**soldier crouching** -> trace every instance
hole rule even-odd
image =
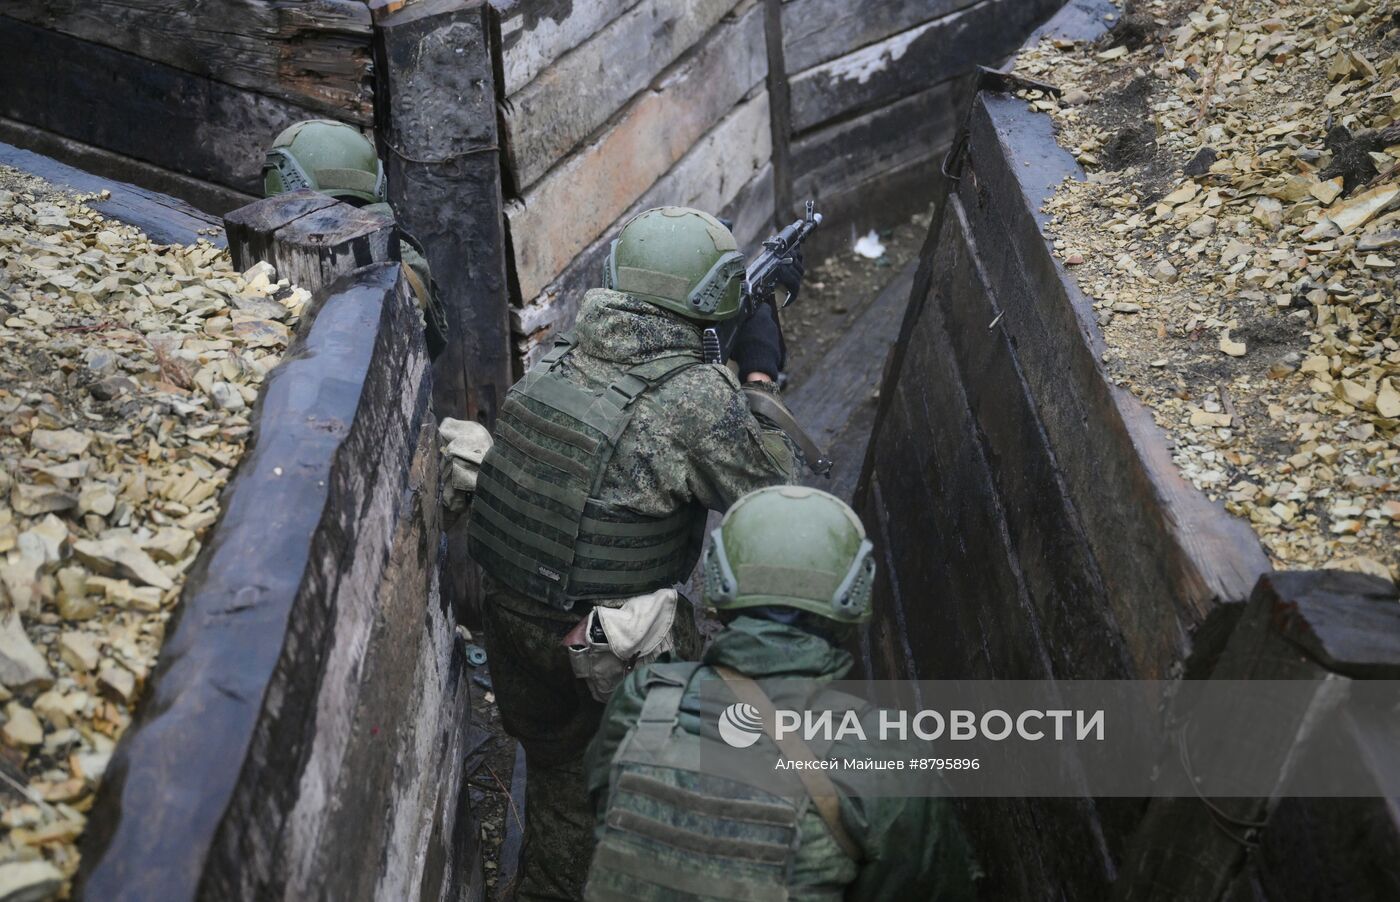
[[[774,791],[773,771],[734,774],[712,767],[717,740],[705,734],[700,685],[712,680],[771,722],[774,692],[797,680],[817,690],[849,673],[853,658],[841,648],[854,625],[868,619],[875,568],[872,547],[857,516],[841,500],[812,488],[770,487],[745,496],[727,513],[705,556],[705,598],[727,624],[698,662],[652,664],[634,671],[613,695],[587,761],[590,792],[597,805],[598,844],[584,894],[588,902],[662,902],[711,899],[826,900],[972,902],[976,864],[947,798],[862,794],[849,791],[820,769],[798,770],[802,785],[795,797]],[[786,761],[810,759],[813,755],[797,737],[774,740]]]

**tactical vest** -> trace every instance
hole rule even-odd
[[[643,393],[702,361],[697,355],[670,356],[634,366],[601,392],[570,381],[556,370],[573,348],[573,339],[567,335],[508,393],[496,424],[494,445],[483,460],[470,514],[468,537],[471,554],[499,583],[564,611],[580,600],[619,599],[647,593],[683,581],[694,568],[702,541],[705,511],[695,504],[662,518],[645,517],[613,508],[597,499],[604,473]]]
[[[677,717],[682,696],[699,663],[689,662],[649,667],[646,698],[638,722],[615,754],[608,807],[584,895],[586,902],[673,902],[677,900],[747,900],[751,902],[783,902],[789,898],[789,878],[800,845],[800,804],[745,783],[701,772],[700,751],[710,739],[683,731]],[[828,892],[804,892],[803,899],[842,899],[841,887],[830,887]]]

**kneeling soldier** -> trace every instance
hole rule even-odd
[[[868,619],[875,565],[860,521],[845,503],[816,489],[773,486],[739,499],[715,532],[704,565],[706,599],[728,624],[697,663],[654,664],[633,672],[613,696],[588,756],[589,788],[597,807],[597,846],[584,897],[589,901],[734,899],[970,900],[974,898],[972,858],[949,801],[939,798],[857,797],[844,793],[822,770],[802,771],[807,797],[796,801],[704,770],[702,749],[717,740],[702,735],[699,683],[718,677],[736,697],[763,711],[779,679],[819,684],[843,678],[852,666],[851,656],[839,647],[855,624]],[[784,756],[794,750],[779,740]]]

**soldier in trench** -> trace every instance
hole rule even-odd
[[[263,167],[265,197],[271,197],[295,190],[310,189],[351,205],[394,218],[395,214],[387,200],[385,172],[371,142],[352,126],[330,120],[306,120],[292,125],[278,135],[266,155]],[[420,245],[400,226],[397,231],[404,276],[413,292],[425,324],[425,336],[430,357],[436,357],[446,345],[448,329],[445,310]]]
[[[703,362],[702,329],[738,314],[745,262],[729,229],[705,212],[673,207],[646,211],[627,223],[609,253],[604,287],[585,294],[574,330],[559,340],[506,396],[488,452],[473,424],[444,424],[455,489],[472,495],[468,526],[471,555],[485,570],[483,615],[494,689],[505,728],[525,749],[527,764],[526,832],[519,899],[581,899],[592,846],[593,818],[585,790],[582,756],[603,715],[603,701],[630,665],[669,651],[684,659],[698,655],[699,641],[690,604],[671,587],[689,576],[699,557],[708,510],[723,510],[753,488],[792,482],[802,452],[775,422],[752,413],[747,393],[760,393],[771,411],[781,362],[779,326],[771,314],[754,315],[742,327],[734,353],[744,384],[727,367]],[[803,271],[796,259],[779,280],[789,292],[797,292]]]
[[[770,694],[800,683],[802,693],[846,676],[854,663],[843,647],[855,625],[869,619],[874,568],[873,549],[856,514],[840,500],[816,489],[791,486],[762,489],[739,499],[714,533],[703,564],[705,598],[726,625],[697,663],[661,663],[634,670],[612,696],[587,758],[588,788],[597,808],[598,843],[584,895],[589,902],[734,899],[974,900],[973,858],[949,799],[917,796],[877,797],[840,787],[825,770],[802,770],[799,794],[775,793],[771,765],[753,764],[753,783],[713,765],[725,746],[701,726],[716,723],[702,703],[700,686],[710,679],[725,686],[717,706],[731,698],[771,712]],[[790,761],[810,757],[790,735],[777,746]]]

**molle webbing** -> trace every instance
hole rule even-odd
[[[799,844],[799,807],[790,800],[775,796],[760,788],[698,771],[698,758],[690,760],[682,753],[703,738],[686,734],[676,724],[683,691],[699,665],[691,663],[652,666],[648,672],[647,696],[636,726],[614,758],[614,773],[603,829],[590,872],[585,898],[588,902],[698,900],[749,900],[753,902],[782,902],[788,898],[789,872]]]
[[[647,518],[609,508],[596,499],[605,470],[635,410],[634,403],[646,390],[699,363],[695,356],[666,357],[635,366],[601,391],[589,390],[554,371],[573,348],[564,338],[508,394],[496,426],[495,444],[483,462],[471,514],[469,537],[472,556],[498,580],[517,591],[565,610],[579,600],[628,597],[649,592],[684,579],[694,563],[704,522],[689,508],[663,518]]]

